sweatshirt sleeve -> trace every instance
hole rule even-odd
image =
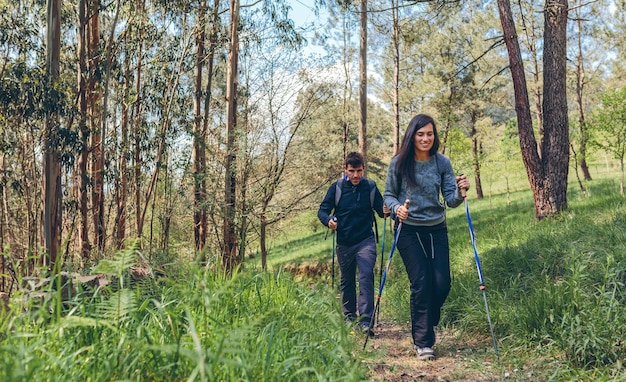
[[[395,170],[397,157],[393,157],[391,161],[388,168],[385,186],[384,197],[384,204],[395,214],[400,205],[403,204],[399,200],[400,187],[399,182],[398,176]]]
[[[457,186],[456,177],[454,173],[450,159],[448,157],[441,155],[442,160],[444,169],[443,168],[442,185],[442,194],[447,205],[453,208],[459,206],[463,202],[463,198]]]

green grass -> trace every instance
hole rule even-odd
[[[511,196],[511,204],[506,204],[504,196],[470,201],[470,210],[492,318],[501,349],[504,354],[503,362],[510,370],[533,366],[535,376],[540,380],[608,380],[624,378],[625,372],[622,364],[626,358],[626,305],[626,253],[626,199],[619,195],[616,181],[610,179],[586,183],[591,197],[586,197],[577,189],[570,191],[568,211],[553,219],[535,221],[530,192],[518,192]],[[464,210],[447,213],[450,235],[453,288],[444,308],[442,324],[461,328],[469,336],[490,336],[485,310]],[[408,322],[408,283],[399,262],[394,263],[396,274],[386,291],[388,304],[386,314]]]
[[[107,381],[112,380],[153,381],[251,381],[362,380],[366,378],[361,362],[376,355],[376,350],[361,352],[361,337],[350,336],[327,276],[302,283],[282,269],[287,264],[331,262],[331,240],[316,223],[313,211],[272,241],[269,258],[269,273],[258,270],[259,255],[231,277],[225,277],[213,269],[201,269],[190,263],[169,268],[167,278],[136,281],[129,277],[128,268],[137,262],[135,250],[122,251],[112,260],[98,264],[95,271],[117,276],[112,286],[92,293],[84,292],[64,301],[52,288],[44,299],[15,299],[9,312],[0,313],[0,381]],[[569,209],[554,219],[534,221],[532,194],[523,190],[476,199],[470,193],[469,204],[502,366],[507,370],[531,370],[533,380],[625,380],[626,374],[623,363],[626,358],[626,199],[618,194],[618,181],[608,175],[586,183],[587,197],[572,182],[568,197]],[[476,352],[476,365],[493,354],[464,208],[448,209],[453,287],[443,310],[442,326],[462,332],[469,339],[481,338],[485,347]],[[400,256],[395,253],[381,302],[381,318],[409,325],[408,283]],[[387,262],[392,236],[387,231],[383,263]],[[383,224],[379,221],[381,239]]]
[[[556,218],[536,221],[534,215],[532,193],[522,189],[488,196],[480,201],[470,194],[469,205],[491,313],[503,365],[508,370],[533,368],[533,376],[539,380],[618,380],[626,377],[623,363],[626,359],[626,286],[626,199],[619,195],[619,183],[617,173],[594,174],[595,181],[585,182],[586,196],[579,188],[577,182],[570,183],[568,198],[569,209]],[[485,352],[492,352],[488,325],[464,208],[448,209],[453,288],[443,310],[442,325],[459,329],[470,338],[485,338]],[[384,319],[408,324],[410,318],[408,284],[401,258],[395,253],[382,297],[381,314]],[[330,261],[331,251],[330,240],[323,241],[323,233],[318,232],[284,241],[285,253],[278,247],[273,247],[270,255],[282,259],[274,262],[276,267],[292,262]],[[383,262],[386,263],[392,238],[388,232]]]
[[[310,288],[295,283],[290,275],[283,273],[236,273],[231,277],[224,277],[210,270],[201,270],[192,265],[179,269],[176,277],[157,281],[145,280],[138,284],[128,277],[126,270],[134,261],[133,250],[120,253],[115,259],[98,270],[111,272],[118,280],[113,287],[99,291],[93,295],[81,294],[64,303],[61,315],[54,311],[59,305],[55,293],[41,302],[26,300],[21,304],[13,304],[11,312],[0,316],[0,381],[108,381],[117,380],[140,381],[252,381],[363,380],[363,370],[351,355],[354,339],[349,333],[334,299],[325,286]]]

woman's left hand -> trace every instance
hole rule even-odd
[[[461,176],[456,176],[456,180],[458,188],[461,189],[469,190],[470,188],[470,183],[466,176],[464,175],[459,175]]]

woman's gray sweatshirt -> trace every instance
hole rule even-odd
[[[408,199],[410,200],[409,209],[409,216],[403,223],[411,225],[433,226],[445,222],[445,207],[441,199],[440,194],[448,207],[457,207],[464,201],[458,189],[455,176],[450,159],[442,154],[438,153],[425,161],[415,160],[415,169],[417,186],[409,186],[406,180],[401,179],[396,169],[397,156],[392,159],[388,169],[384,194],[384,204],[395,214],[398,208]]]

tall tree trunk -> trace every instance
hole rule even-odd
[[[116,249],[123,249],[125,246],[124,242],[126,237],[127,208],[129,184],[128,173],[129,137],[130,111],[129,101],[132,76],[130,65],[130,54],[127,52],[124,59],[124,70],[123,95],[121,115],[121,144],[119,158],[119,190],[117,193],[116,204],[115,233]]]
[[[97,233],[98,231],[97,242],[100,253],[104,252],[106,244],[106,226],[104,216],[104,170],[105,156],[104,143],[106,139],[107,127],[107,116],[109,92],[109,84],[112,61],[112,50],[114,42],[115,31],[121,7],[121,0],[117,0],[116,11],[112,24],[108,40],[106,45],[107,47],[105,61],[105,70],[103,100],[100,131],[100,150],[98,153],[100,157],[97,161],[99,162],[99,190],[96,192],[99,194],[98,203],[98,214],[97,216],[98,226]]]
[[[482,199],[484,195],[483,194],[482,184],[481,180],[480,171],[480,145],[476,128],[477,117],[475,113],[472,113],[471,120],[471,125],[470,134],[472,142],[472,149],[473,165],[475,180],[475,187],[476,191],[477,199]]]
[[[220,0],[214,0],[214,4],[212,12],[210,35],[209,36],[209,49],[207,57],[207,77],[204,104],[204,113],[202,130],[205,135],[204,167],[206,171],[207,144],[210,116],[210,106],[212,99],[212,89],[215,55],[215,51],[217,48],[217,43],[219,27],[219,10]],[[218,231],[219,224],[216,224],[213,214],[209,214],[209,210],[206,204],[209,200],[205,199],[205,215],[204,213],[205,222],[201,222],[201,226],[204,227],[205,237],[205,246],[208,235],[208,223],[209,217],[213,222],[212,226],[214,233],[214,237],[219,237]],[[198,260],[203,263],[206,261],[206,256],[205,251],[201,251]],[[205,187],[205,198],[206,196],[207,189]],[[213,137],[218,134],[212,134]],[[203,175],[206,177],[206,173]]]
[[[135,80],[135,89],[137,96],[135,105],[133,137],[134,139],[133,158],[134,172],[134,195],[136,226],[136,235],[140,242],[143,235],[143,215],[141,198],[142,192],[142,168],[141,145],[141,128],[143,119],[142,116],[142,105],[143,101],[141,88],[143,47],[143,38],[144,32],[143,21],[145,17],[145,0],[137,0],[137,8],[139,15],[140,23],[138,41],[137,66]]]
[[[350,68],[350,32],[347,27],[346,12],[342,12],[342,19],[343,55],[344,83],[342,99],[342,118],[343,138],[342,136],[343,153],[342,164],[346,157],[348,152],[349,131],[350,129],[349,117],[351,108],[352,90]]]
[[[100,43],[99,14],[100,4],[100,0],[88,0],[89,30],[88,60],[89,70],[88,89],[87,93],[90,112],[91,150],[92,206],[92,217],[95,239],[98,247],[101,251],[102,229],[100,215],[101,213],[103,185],[103,163],[101,153],[103,149],[102,145],[101,126],[103,116],[102,103],[101,69],[100,64],[101,60]]]
[[[539,157],[542,157],[542,144],[544,133],[544,121],[542,107],[541,74],[540,61],[537,49],[538,42],[537,39],[537,32],[536,17],[534,11],[527,16],[522,9],[521,16],[522,28],[526,35],[532,68],[533,86],[532,90],[537,122],[538,139],[537,148]],[[534,6],[534,0],[529,4],[532,10]],[[525,20],[530,20],[529,23]]]
[[[43,173],[43,223],[46,255],[43,263],[48,265],[48,269],[52,270],[55,266],[57,257],[60,247],[62,214],[61,171],[57,146],[56,131],[59,121],[58,114],[48,112],[46,116]],[[61,12],[62,0],[48,0],[47,9],[47,58],[46,67],[51,86],[55,86],[59,76],[60,62]]]
[[[585,74],[584,59],[582,51],[582,31],[581,24],[583,21],[581,17],[576,17],[578,29],[578,33],[577,38],[578,48],[576,72],[576,102],[578,109],[578,125],[580,138],[578,154],[581,171],[582,171],[584,180],[592,180],[588,166],[586,161],[587,145],[589,137],[588,128],[585,116],[584,107],[584,99]],[[577,8],[578,13],[580,8]]]
[[[230,45],[227,69],[227,87],[226,91],[227,103],[226,114],[227,112],[227,142],[225,164],[225,189],[223,233],[223,256],[222,260],[226,271],[229,272],[240,263],[235,250],[236,248],[235,222],[236,190],[236,166],[237,148],[236,144],[237,124],[237,97],[238,75],[238,53],[239,48],[238,37],[239,11],[239,0],[230,0]]]
[[[510,69],[514,88],[514,95],[517,120],[522,157],[535,201],[535,216],[538,217],[539,190],[542,186],[541,171],[540,163],[537,145],[533,130],[532,120],[525,75],[517,33],[516,31],[509,0],[498,0],[498,5],[501,23],[506,47],[508,52]]]
[[[360,25],[360,58],[359,62],[360,70],[360,85],[359,89],[360,109],[359,149],[359,151],[363,156],[365,163],[365,170],[364,175],[367,175],[367,0],[361,0]]]
[[[546,6],[544,48],[544,99],[543,103],[544,123],[544,137],[542,149],[542,157],[540,159],[533,129],[523,64],[509,0],[498,0],[500,18],[508,53],[515,94],[516,110],[522,155],[533,194],[536,220],[554,215],[567,207],[566,191],[567,187],[568,154],[567,107],[565,100],[565,29],[567,18],[567,1],[563,0],[559,3],[549,0]]]
[[[77,178],[79,206],[80,221],[79,234],[80,240],[81,256],[83,260],[88,260],[91,247],[89,236],[88,178],[89,144],[89,130],[87,124],[88,106],[87,83],[89,75],[87,60],[88,38],[87,0],[80,0],[78,6],[79,16],[78,60],[79,58],[78,79],[79,117],[78,123],[80,134],[81,146],[77,166]]]
[[[194,182],[194,236],[195,250],[198,252],[202,251],[206,243],[207,225],[206,210],[206,197],[207,193],[206,186],[206,144],[207,124],[203,119],[202,109],[203,99],[203,89],[202,85],[203,73],[203,67],[205,59],[205,26],[206,0],[200,0],[196,39],[197,52],[196,57],[195,87],[194,102],[194,127],[192,157],[192,170]]]
[[[544,94],[543,103],[544,125],[543,155],[542,160],[545,172],[546,181],[542,190],[545,204],[540,208],[541,216],[551,216],[567,208],[567,194],[569,162],[569,133],[568,110],[566,91],[567,61],[567,34],[568,0],[546,0],[545,12],[544,57]]]
[[[395,156],[398,152],[400,145],[400,115],[399,108],[400,88],[399,84],[400,80],[400,26],[399,19],[398,0],[392,0],[392,20],[393,30],[392,41],[394,56],[393,93],[393,111],[394,115],[393,136],[393,155]]]

